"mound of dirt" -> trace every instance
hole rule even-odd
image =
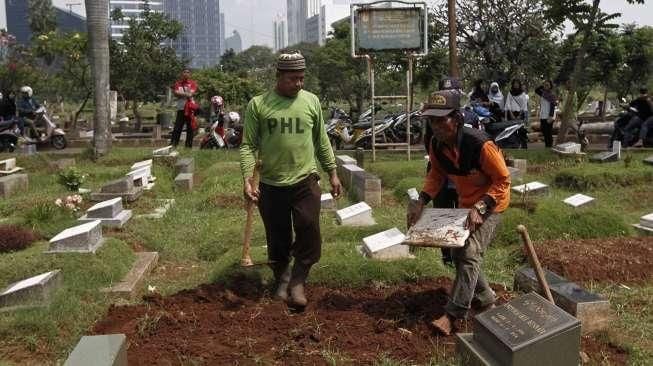
[[[303,313],[291,313],[281,302],[270,300],[258,281],[242,277],[235,279],[228,288],[221,284],[205,285],[167,297],[151,296],[144,298],[145,304],[128,306],[112,306],[106,318],[95,325],[94,334],[125,333],[129,341],[128,355],[130,365],[231,364],[323,365],[335,360],[340,364],[373,364],[383,356],[409,364],[423,364],[433,360],[451,360],[455,353],[455,337],[441,337],[434,334],[428,323],[442,314],[448,290],[453,282],[447,278],[437,278],[399,286],[379,286],[354,289],[335,289],[319,286],[310,286],[308,292],[311,303]],[[591,349],[590,358],[600,355],[609,359],[611,364],[619,364],[609,346],[590,338],[582,342]],[[504,303],[512,296],[498,286],[493,286],[499,296],[499,302]],[[469,331],[472,325],[471,320],[457,324],[464,331]]]
[[[570,280],[581,283],[593,281],[615,283],[649,283],[653,278],[653,237],[624,237],[620,238],[607,238],[570,241],[550,241],[536,245],[536,251],[543,266],[556,273],[561,275]]]

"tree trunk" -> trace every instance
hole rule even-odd
[[[456,0],[448,0],[448,14],[449,36],[449,70],[450,76],[455,77],[460,77],[460,73],[459,69],[457,53],[457,37],[456,10]]]
[[[94,156],[97,157],[105,155],[109,153],[111,149],[110,111],[109,104],[109,89],[110,85],[109,80],[109,19],[107,15],[107,10],[109,7],[108,0],[85,0],[89,45],[94,83],[94,102],[95,106],[94,117],[94,129],[93,142]]]
[[[601,109],[600,114],[601,117],[605,117],[605,116],[607,109],[608,88],[607,86],[606,86],[605,85],[603,100],[603,104]]]
[[[135,99],[132,103],[132,111],[134,115],[135,123],[135,127],[134,129],[137,133],[141,132],[142,122],[142,116],[140,115],[138,102]]]
[[[585,28],[581,30],[583,35],[583,40],[577,54],[576,61],[573,72],[570,79],[569,96],[564,103],[560,131],[557,137],[557,144],[565,142],[572,123],[571,118],[575,110],[576,106],[573,106],[573,100],[572,96],[576,92],[579,79],[584,70],[586,54],[591,42],[591,38],[594,28],[599,8],[600,0],[593,0],[593,3],[589,21]]]
[[[82,103],[75,113],[73,114],[72,123],[72,129],[75,130],[77,129],[77,122],[79,118],[79,116],[82,112],[86,105],[92,94],[91,92],[90,92],[86,94]]]

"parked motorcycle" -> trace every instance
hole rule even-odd
[[[623,147],[629,147],[636,143],[637,138],[639,135],[639,128],[630,132],[629,136],[634,136],[626,142],[626,126],[635,119],[640,120],[637,109],[625,103],[621,105],[622,111],[619,113],[618,117],[614,123],[614,129],[608,145],[608,149],[611,149],[614,141],[621,141]],[[653,141],[644,141],[644,145],[653,145]],[[653,136],[652,136],[644,140],[653,140]]]
[[[35,116],[33,124],[34,124],[36,131],[31,131],[28,128],[28,137],[32,140],[27,142],[29,143],[39,145],[51,144],[52,147],[59,150],[63,149],[68,145],[65,136],[65,132],[52,121],[48,115],[45,107],[41,106],[34,112]]]
[[[406,125],[408,119],[405,113],[396,118],[392,124],[389,133],[391,134],[393,142],[401,143],[405,143],[407,140],[406,136],[407,132]],[[420,111],[414,111],[410,113],[410,144],[421,143],[423,136],[423,131]]]
[[[211,126],[200,142],[200,149],[238,148],[242,144],[243,129],[242,125],[239,125],[240,115],[236,112],[230,112],[224,116],[224,120],[221,120],[219,116],[215,116]],[[225,129],[224,125],[230,126]]]

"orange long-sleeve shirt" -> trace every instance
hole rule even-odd
[[[479,201],[483,200],[491,211],[499,213],[507,209],[510,199],[510,188],[511,182],[510,175],[500,150],[493,141],[486,141],[482,145],[478,159],[480,169],[472,169],[465,175],[458,175],[447,173],[442,165],[436,157],[432,147],[429,152],[431,168],[426,177],[422,191],[432,199],[439,193],[448,177],[455,184],[459,197],[459,206],[463,208],[470,208]],[[459,148],[444,148],[442,152],[446,159],[450,160],[456,168],[460,170],[460,153]]]

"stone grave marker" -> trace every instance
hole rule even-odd
[[[112,334],[107,335],[83,336],[70,355],[63,366],[128,366],[126,335],[122,334]]]
[[[511,179],[518,180],[523,180],[523,173],[520,169],[513,167],[508,166],[507,168],[510,174]]]
[[[130,270],[121,281],[109,288],[105,288],[101,290],[112,295],[128,299],[135,297],[142,282],[146,275],[155,267],[159,257],[158,252],[136,252],[136,259]]]
[[[93,201],[103,201],[118,197],[122,197],[124,201],[131,202],[135,201],[143,194],[143,187],[134,186],[134,182],[132,178],[128,177],[124,177],[108,182],[102,186],[100,192],[91,193],[90,200]]]
[[[469,213],[469,209],[453,209],[425,208],[419,220],[407,231],[405,243],[408,245],[430,247],[462,247],[470,234],[469,230],[465,229],[464,224],[467,219]]]
[[[133,170],[126,174],[126,176],[131,178],[135,187],[140,187],[143,189],[147,190],[151,189],[149,179],[149,175],[148,168],[146,167],[138,170]]]
[[[173,151],[173,146],[171,145],[165,147],[153,150],[153,155],[156,156],[163,156],[170,155]]]
[[[135,163],[131,166],[131,170],[138,170],[145,167],[149,167],[151,172],[151,169],[153,165],[153,160],[151,159],[147,159],[149,160],[140,161]]]
[[[502,305],[474,316],[473,334],[457,334],[457,347],[462,365],[546,366],[578,366],[580,347],[580,321],[535,293],[531,292]]]
[[[87,253],[95,253],[103,244],[105,240],[102,235],[101,220],[95,220],[90,222],[86,223],[66,229],[48,241],[50,242],[49,249],[46,253],[66,253],[70,252]]]
[[[612,153],[613,152],[617,153],[617,160],[620,160],[621,158],[621,151],[622,145],[621,141],[617,140],[615,141],[613,141],[612,149]]]
[[[545,270],[545,275],[556,305],[577,318],[581,321],[582,329],[582,333],[588,333],[599,330],[605,329],[608,325],[612,317],[609,301],[597,294],[590,292],[578,285],[548,270]],[[524,267],[519,269],[515,272],[514,285],[514,289],[529,292],[533,291],[538,293],[543,294],[533,269],[529,267]]]
[[[540,182],[535,181],[525,184],[512,187],[512,190],[515,192],[523,195],[524,194],[535,195],[548,194],[549,190],[549,186]]]
[[[0,177],[0,197],[6,198],[19,191],[26,190],[28,189],[28,176],[25,174],[13,174],[9,175]]]
[[[0,292],[0,312],[16,310],[19,309],[46,306],[50,304],[55,292],[61,285],[61,279],[60,270],[56,270],[48,272],[23,280],[10,284]]]
[[[194,171],[194,159],[192,158],[182,158],[184,159],[179,159],[175,164],[175,174],[187,173],[191,173],[191,175]]]
[[[581,154],[581,144],[573,142],[567,142],[560,144],[556,145],[553,149],[554,152],[562,154]]]
[[[588,204],[594,202],[595,198],[586,195],[580,194],[576,194],[565,199],[563,202],[575,208],[583,206]]]
[[[363,171],[353,172],[352,179],[352,187],[350,190],[356,200],[365,202],[372,206],[378,206],[381,204],[382,196],[382,188],[381,179],[370,173]]]
[[[643,163],[649,165],[653,165],[653,156],[650,156],[646,158],[643,161]]]
[[[363,249],[368,257],[375,259],[386,260],[410,258],[409,247],[402,244],[406,236],[397,228],[393,228],[367,237],[363,238]]]
[[[338,174],[341,179],[342,183],[346,189],[351,190],[353,186],[353,177],[354,173],[359,172],[363,172],[364,170],[356,165],[350,164],[344,164],[338,168],[339,170]]]
[[[640,222],[637,224],[632,225],[640,232],[645,235],[653,235],[653,213],[650,214],[646,215],[645,215],[640,218]]]
[[[97,220],[100,220],[102,225],[104,226],[121,228],[132,216],[132,210],[127,210],[123,209],[122,200],[121,196],[116,198],[98,203],[87,210],[86,214],[77,220],[84,222],[89,222]]]
[[[331,193],[325,193],[321,195],[321,210],[328,211],[332,211],[336,209],[336,206],[335,201]]]
[[[14,158],[4,160],[0,161],[0,176],[4,176],[14,174],[23,170],[23,168],[17,167],[16,164],[16,159]]]
[[[360,202],[354,205],[341,209],[336,212],[337,219],[340,224],[344,226],[370,226],[375,224],[375,221],[372,216],[372,208],[364,202]]]
[[[335,157],[337,166],[339,167],[343,165],[357,165],[357,160],[347,155],[339,155]]]
[[[590,161],[597,163],[599,163],[614,162],[619,160],[619,154],[616,152],[610,151],[606,151],[591,156]]]
[[[192,191],[193,187],[193,174],[191,173],[182,173],[178,174],[174,181],[177,188],[178,189],[182,191]]]

